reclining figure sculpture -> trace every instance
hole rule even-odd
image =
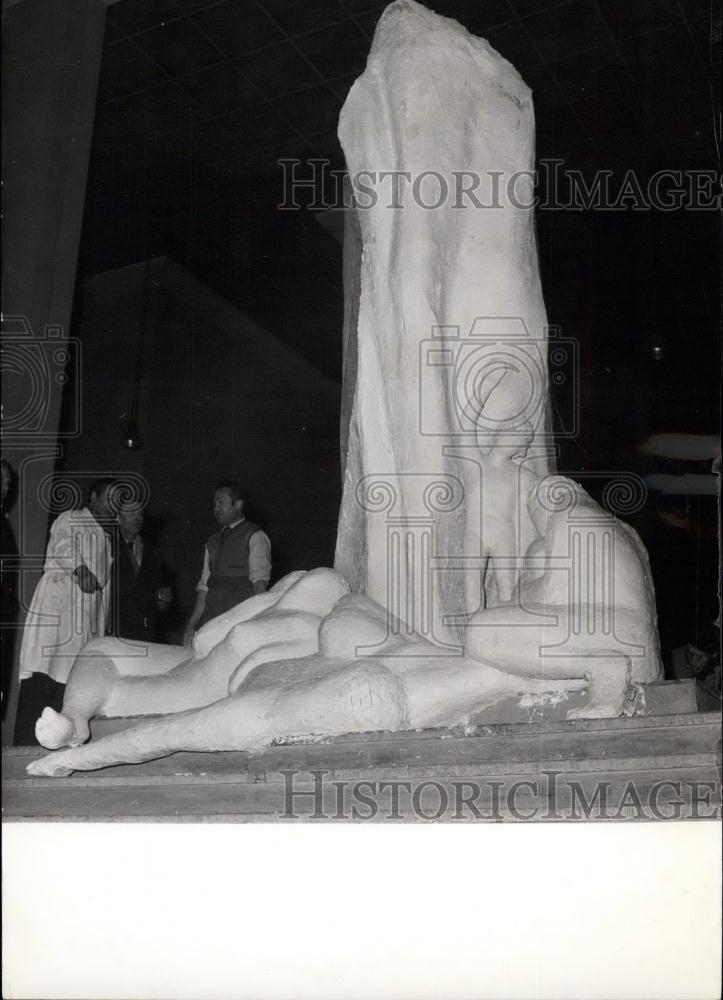
[[[558,475],[539,479],[527,505],[537,533],[512,600],[470,616],[463,655],[452,656],[422,637],[394,627],[386,610],[364,595],[352,595],[344,579],[331,568],[290,574],[265,594],[252,598],[198,632],[193,658],[181,647],[149,646],[147,659],[121,639],[93,639],[76,661],[69,677],[62,715],[47,707],[36,725],[37,738],[47,748],[67,747],[29,765],[30,774],[55,776],[117,764],[149,760],[183,750],[260,750],[277,740],[379,730],[391,731],[463,724],[482,709],[506,697],[555,690],[562,696],[587,687],[587,703],[567,714],[574,719],[622,715],[635,684],[660,677],[655,609],[645,551],[634,531],[605,512],[574,482]],[[96,716],[136,716],[165,714],[87,744],[90,719]],[[570,601],[570,577],[592,582],[585,603]],[[571,569],[570,543],[583,560]]]
[[[429,189],[415,184],[403,207],[390,209],[388,192],[356,215],[363,252],[357,259],[360,296],[347,296],[347,350],[358,362],[347,369],[348,448],[334,568],[293,574],[201,628],[191,658],[183,647],[138,646],[113,639],[94,640],[81,651],[69,676],[62,713],[45,708],[35,730],[40,743],[54,752],[28,766],[29,773],[48,776],[147,760],[184,750],[259,750],[275,741],[378,730],[393,731],[462,724],[503,699],[586,691],[586,700],[568,713],[571,718],[616,716],[629,710],[635,685],[660,677],[655,607],[647,556],[635,532],[599,507],[574,480],[549,474],[545,313],[540,283],[532,212],[522,204],[534,163],[534,124],[530,91],[513,68],[485,42],[410,0],[395,0],[377,26],[367,68],[351,89],[341,115],[339,130],[351,178],[367,172],[478,181],[474,198],[495,204],[483,210],[454,194],[432,207]],[[95,716],[152,717],[89,743],[89,722]],[[388,520],[361,488],[376,477],[394,508]],[[451,491],[441,505],[427,502],[440,483]],[[426,534],[418,553],[409,542],[420,522]],[[390,566],[399,585],[389,591]],[[418,517],[419,496],[427,506]]]

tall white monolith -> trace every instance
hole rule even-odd
[[[490,487],[486,501],[482,453],[519,437],[527,449],[526,467],[538,474],[548,471],[546,420],[547,401],[546,316],[540,283],[533,211],[534,119],[531,93],[515,69],[484,40],[411,0],[398,0],[386,9],[377,27],[366,69],[351,89],[341,113],[339,132],[354,193],[361,234],[361,275],[353,395],[335,565],[357,591],[365,592],[417,631],[439,641],[451,641],[458,626],[483,603],[482,583],[487,565],[487,605],[497,599],[489,587],[489,556],[500,519],[517,520],[496,562],[512,564],[524,554],[523,503]]]

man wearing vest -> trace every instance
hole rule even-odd
[[[184,644],[190,646],[196,629],[250,597],[267,589],[271,573],[271,548],[268,536],[255,524],[244,517],[243,510],[244,505],[243,492],[235,482],[225,480],[216,487],[214,498],[214,516],[220,528],[206,543],[203,569],[197,588],[196,603],[184,635]]]

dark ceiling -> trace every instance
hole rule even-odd
[[[340,245],[309,211],[278,212],[276,206],[283,196],[279,157],[326,157],[339,169],[344,163],[335,132],[339,111],[352,81],[363,71],[375,25],[383,8],[371,0],[123,0],[109,7],[81,253],[81,272],[92,273],[153,254],[169,253],[298,349],[328,374],[339,377],[342,300]],[[629,170],[715,168],[718,163],[715,134],[720,25],[717,7],[703,0],[437,0],[427,5],[483,36],[519,70],[535,94],[538,157],[560,157],[567,168]],[[686,219],[685,232],[702,253],[715,228]],[[554,241],[543,220],[541,234],[542,267]],[[679,239],[667,222],[665,239]]]

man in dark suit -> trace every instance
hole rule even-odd
[[[120,505],[117,515],[118,528],[114,541],[114,561],[107,633],[123,638],[151,642],[158,641],[158,616],[171,604],[171,590],[165,583],[163,565],[150,543],[141,533],[144,521],[143,506],[136,502],[130,502]]]

